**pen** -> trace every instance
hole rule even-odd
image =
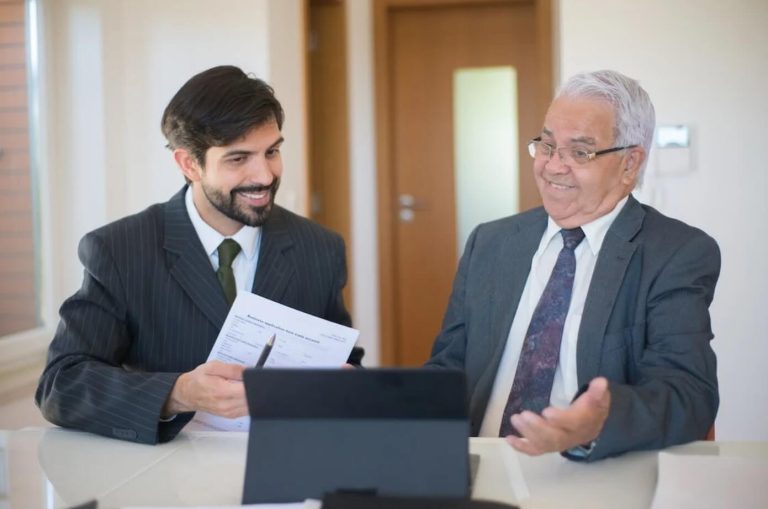
[[[264,366],[267,359],[272,349],[276,335],[274,333],[269,339],[267,343],[263,349],[257,362],[255,365],[256,368],[260,368]]]

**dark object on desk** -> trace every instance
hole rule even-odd
[[[362,360],[364,356],[365,352],[363,347],[354,346],[348,358],[347,363],[357,367],[362,367]]]
[[[248,369],[243,373],[251,420],[242,503],[293,502],[311,498],[321,499],[325,494],[339,491],[404,496],[469,497],[468,425],[464,374],[460,371],[411,369],[323,370]]]
[[[517,506],[497,502],[462,498],[414,497],[399,497],[373,496],[338,493],[333,493],[323,498],[322,509],[517,509]]]
[[[98,504],[97,500],[93,499],[93,500],[88,501],[78,505],[70,507],[69,509],[96,509],[98,508]]]

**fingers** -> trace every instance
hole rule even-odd
[[[242,381],[243,366],[228,364],[216,361],[212,361],[201,365],[189,372],[182,374],[177,380],[172,390],[164,412],[173,413],[196,411],[203,411],[229,418],[244,416],[248,413],[245,391]]]
[[[580,396],[567,408],[548,407],[542,412],[542,416],[548,421],[557,426],[569,430],[576,430],[582,427],[585,422],[593,419],[604,420],[607,416],[610,406],[610,391],[608,387],[608,382],[603,376],[591,380],[587,390]]]
[[[234,418],[243,416],[248,414],[247,404],[243,382],[222,381],[214,383],[208,400],[204,402],[206,408],[204,410],[213,414],[229,418]]]
[[[562,450],[567,443],[569,432],[551,423],[546,419],[536,413],[527,411],[511,416],[511,423],[520,434],[524,441],[518,440],[509,442],[517,449],[528,454],[538,455],[542,453]]]
[[[610,400],[610,393],[607,379],[603,377],[598,377],[590,381],[587,391],[578,398],[575,403],[581,402],[586,405],[597,407],[606,407]]]
[[[528,439],[514,436],[515,435],[509,435],[505,439],[512,447],[518,451],[526,454],[532,456],[537,456],[542,454],[547,451],[542,451],[532,444],[530,442]]]
[[[225,363],[218,361],[210,361],[198,367],[203,369],[207,374],[221,377],[226,379],[239,381],[242,380],[242,374],[245,369],[245,366]]]
[[[598,437],[608,416],[610,408],[610,392],[608,381],[601,376],[592,380],[587,390],[567,408],[547,407],[540,415],[527,411],[511,416],[511,423],[522,437],[507,437],[507,441],[518,451],[533,455],[566,450],[589,442]]]
[[[228,418],[237,417],[248,414],[244,386],[241,380],[244,366],[224,363],[217,361],[211,361],[200,366],[192,372],[196,375],[195,393],[197,405],[197,409]]]
[[[590,405],[583,404],[577,405],[575,401],[571,406],[565,408],[549,407],[542,411],[542,417],[552,425],[567,431],[573,431],[578,429],[582,426],[588,415],[592,414],[596,410]]]

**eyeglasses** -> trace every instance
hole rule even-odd
[[[540,136],[529,141],[528,146],[529,155],[533,158],[546,158],[548,161],[556,151],[562,163],[569,164],[584,165],[602,155],[618,151],[636,147],[638,145],[632,145],[617,147],[591,152],[584,148],[572,147],[556,147],[542,140]]]

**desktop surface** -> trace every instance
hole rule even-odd
[[[239,505],[243,487],[247,434],[239,432],[184,432],[171,442],[155,446],[131,443],[58,428],[42,428],[16,431],[0,431],[0,508],[65,508],[96,498],[101,509],[131,506],[196,506]],[[517,504],[522,508],[576,507],[638,509],[651,507],[658,471],[658,452],[638,452],[589,464],[571,462],[557,454],[529,457],[515,453],[502,439],[472,438],[469,451],[481,458],[471,497]],[[677,454],[696,455],[745,456],[768,458],[768,442],[696,442],[666,450]]]

